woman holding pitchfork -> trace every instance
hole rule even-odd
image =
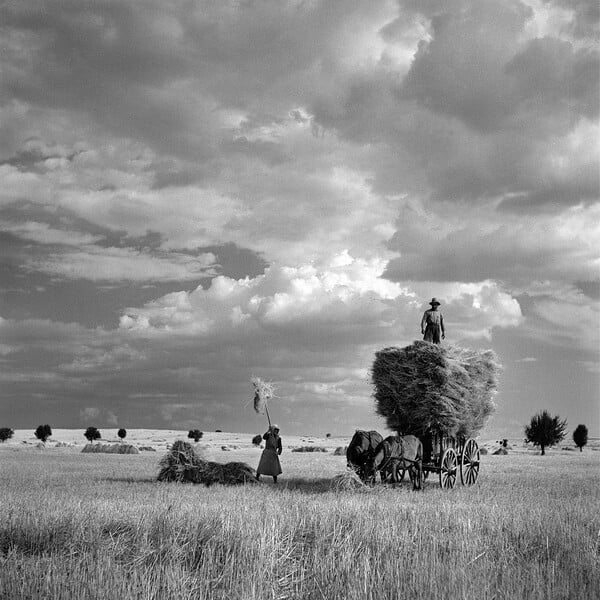
[[[259,480],[261,475],[268,475],[273,477],[273,482],[277,484],[277,476],[282,473],[279,457],[282,451],[282,442],[279,433],[279,428],[277,424],[272,424],[263,436],[265,443],[265,448],[262,453],[259,464],[257,468],[256,479]]]
[[[268,401],[273,397],[273,389],[271,385],[256,377],[255,376],[252,380],[255,392],[254,401],[254,408],[257,413],[262,414],[266,414],[269,425],[267,432],[262,436],[265,441],[265,448],[262,453],[256,473],[256,479],[259,480],[261,475],[268,475],[273,477],[273,482],[277,484],[277,478],[282,472],[279,456],[282,452],[282,443],[279,433],[279,426],[271,423],[267,405]]]

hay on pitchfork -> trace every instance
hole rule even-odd
[[[389,428],[403,435],[411,434],[421,436],[431,432],[454,436],[472,437],[477,434],[495,409],[494,397],[497,389],[499,372],[501,367],[494,352],[490,350],[480,351],[461,348],[457,346],[437,345],[422,341],[417,341],[404,348],[389,347],[377,352],[371,371],[377,413],[385,418]]]
[[[268,402],[274,397],[274,388],[272,384],[264,381],[258,377],[252,377],[251,381],[253,385],[255,393],[254,398],[254,409],[259,414],[265,414]]]
[[[256,482],[254,470],[247,463],[233,462],[223,464],[205,460],[198,455],[190,443],[180,440],[176,440],[167,453],[159,462],[160,470],[158,477],[159,481],[202,483],[208,486],[217,483],[232,485]]]

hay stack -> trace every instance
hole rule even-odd
[[[126,444],[95,444],[89,443],[84,446],[82,450],[83,453],[103,453],[126,454],[139,454],[139,450],[135,446]]]
[[[498,382],[498,375],[501,367],[493,350],[478,351],[452,346],[443,346],[421,341],[417,341],[404,348],[390,347],[377,352],[372,369],[372,380],[377,413],[385,417],[389,428],[403,435],[411,434],[421,436],[431,431],[457,436],[472,437],[481,429],[495,408],[494,399]]]
[[[332,491],[338,492],[356,490],[370,491],[372,488],[368,487],[358,476],[355,471],[349,469],[342,473],[337,475],[331,480],[330,487]]]
[[[158,477],[158,481],[170,481],[200,483],[207,485],[218,483],[225,484],[235,484],[252,483],[256,482],[254,470],[247,463],[234,462],[223,464],[207,461],[198,456],[192,445],[181,440],[176,440],[170,449],[160,462],[160,471]]]

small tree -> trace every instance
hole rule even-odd
[[[260,446],[262,442],[262,435],[260,434],[256,434],[252,439],[252,444],[255,446]]]
[[[194,430],[190,430],[188,434],[188,438],[190,438],[194,440],[194,442],[198,442],[203,436],[203,432],[197,429],[192,429]]]
[[[545,455],[545,448],[553,446],[563,440],[566,434],[567,420],[560,420],[559,416],[552,416],[545,410],[532,417],[529,425],[525,427],[525,432],[526,438],[536,446],[540,446],[541,450],[541,455]]]
[[[122,440],[126,437],[127,433],[126,429],[122,428],[120,428],[117,433],[118,437]]]
[[[101,432],[95,427],[89,427],[85,430],[84,435],[84,436],[91,444],[95,440],[97,440],[101,438]]]
[[[576,445],[582,453],[583,447],[588,443],[588,431],[587,427],[583,424],[579,424],[573,433],[573,439]]]
[[[10,428],[0,428],[0,442],[4,442],[7,440],[12,438],[14,434],[14,430]]]
[[[45,443],[52,435],[52,430],[49,424],[45,424],[43,425],[39,425],[36,429],[34,433],[36,438]]]

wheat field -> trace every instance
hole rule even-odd
[[[0,513],[0,598],[96,599],[340,599],[557,599],[600,598],[600,452],[564,452],[550,450],[545,458],[534,452],[482,457],[481,476],[475,487],[442,491],[430,477],[423,492],[413,492],[407,483],[395,488],[380,485],[372,490],[332,491],[331,479],[345,469],[345,458],[331,453],[284,454],[281,483],[229,487],[156,482],[159,453],[134,455],[99,455],[55,450],[46,452],[0,452]],[[251,464],[257,454],[246,453]]]

